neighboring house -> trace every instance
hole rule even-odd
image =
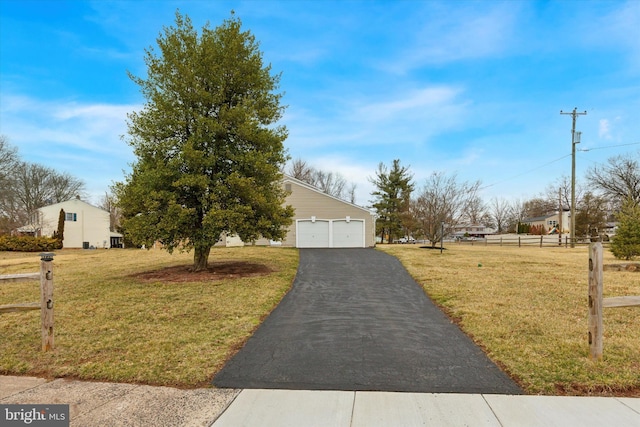
[[[83,201],[78,198],[46,206],[37,210],[29,225],[21,227],[18,231],[24,234],[52,237],[58,226],[59,215],[61,208],[65,213],[63,248],[102,248],[121,247],[122,238],[121,234],[110,231],[110,213]]]
[[[609,238],[614,237],[618,228],[618,222],[607,222],[604,227],[600,230],[600,233],[607,236]]]
[[[362,248],[375,246],[375,214],[367,209],[327,194],[313,186],[290,176],[285,175],[281,185],[290,193],[285,200],[284,205],[291,205],[295,210],[292,224],[289,228],[285,240],[276,242],[262,239],[255,242],[256,245],[273,245],[304,248],[333,248],[344,247]],[[238,245],[237,240],[223,235],[219,245]]]
[[[453,234],[454,238],[472,237],[479,238],[485,238],[486,235],[494,234],[495,230],[480,224],[461,224],[453,227]]]
[[[293,221],[284,240],[278,242],[261,239],[255,242],[256,245],[273,245],[304,248],[362,248],[375,246],[375,214],[367,209],[327,194],[315,187],[285,174],[281,184],[289,193],[285,200],[284,205],[290,205],[295,209]],[[67,201],[40,208],[31,224],[21,228],[19,232],[43,236],[52,236],[57,227],[60,209],[65,210],[64,248],[98,248],[121,247],[122,234],[109,232],[109,212],[103,210],[77,199]],[[241,246],[245,244],[236,236],[229,236],[224,233],[216,246]]]
[[[557,226],[561,225],[562,229],[562,233],[568,233],[571,227],[570,222],[571,217],[570,212],[566,210],[562,212],[562,218],[560,218],[559,212],[549,214],[542,216],[523,219],[521,223],[530,225],[531,226],[543,226],[545,231],[548,232]]]

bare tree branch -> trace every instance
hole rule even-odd
[[[443,239],[442,223],[445,223],[444,235],[461,222],[466,212],[474,202],[477,197],[477,192],[480,186],[480,181],[472,182],[458,182],[456,174],[447,176],[443,173],[439,172],[431,175],[426,181],[418,197],[415,201],[414,209],[423,235],[434,245]]]
[[[502,198],[494,198],[490,201],[489,208],[489,215],[491,219],[492,224],[496,227],[498,233],[500,234],[506,231],[508,226],[510,215],[511,217],[511,207],[508,201]]]
[[[587,178],[591,184],[604,193],[604,195],[613,199],[619,204],[629,198],[636,203],[640,203],[640,162],[637,157],[616,156],[608,159],[607,165],[603,166],[593,166],[587,173]]]
[[[355,184],[351,184],[351,188],[347,188],[347,182],[343,176],[338,173],[322,171],[311,166],[304,160],[298,158],[291,163],[288,169],[288,174],[293,177],[309,184],[317,188],[325,193],[344,200],[349,200],[355,204]]]

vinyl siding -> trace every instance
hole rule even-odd
[[[83,242],[88,242],[90,246],[97,248],[110,248],[110,229],[109,212],[103,210],[77,199],[67,201],[47,206],[39,209],[41,219],[42,235],[47,236],[52,236],[57,229],[59,214],[61,208],[67,213],[75,213],[75,221],[65,221],[64,228],[64,238],[63,242],[64,248],[83,248]]]
[[[315,216],[316,220],[321,220],[344,219],[348,216],[353,219],[363,219],[365,222],[365,247],[372,247],[375,245],[374,228],[375,227],[373,215],[366,209],[338,199],[325,194],[298,181],[290,178],[283,179],[283,185],[291,184],[291,194],[287,196],[285,204],[293,206],[295,210],[294,221],[290,228],[282,245],[289,246],[295,246],[296,242],[296,238],[295,219],[309,219]]]

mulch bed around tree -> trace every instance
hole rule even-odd
[[[204,281],[210,280],[214,281],[232,278],[252,277],[266,275],[274,271],[264,265],[241,261],[218,262],[209,263],[208,269],[196,272],[192,271],[193,265],[187,265],[175,266],[147,272],[139,273],[131,276],[145,282],[155,282],[160,281],[168,283],[178,283]]]

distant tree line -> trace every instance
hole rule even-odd
[[[17,148],[11,145],[5,136],[0,135],[0,234],[9,234],[14,230],[29,223],[36,210],[47,205],[64,201],[83,194],[85,185],[82,181],[65,172],[59,172],[53,169],[42,165],[21,160]]]
[[[317,188],[321,191],[332,196],[342,199],[351,203],[356,203],[355,191],[356,187],[356,183],[348,183],[344,177],[340,173],[321,170],[310,165],[302,159],[299,158],[291,162],[287,171],[288,175],[307,183]]]
[[[455,226],[463,224],[478,225],[495,228],[497,233],[517,232],[544,233],[543,229],[523,226],[523,220],[544,216],[570,208],[571,182],[568,177],[563,177],[548,186],[544,193],[530,199],[509,201],[502,198],[493,198],[487,204],[477,195],[481,189],[481,181],[470,182],[459,180],[456,174],[434,173],[427,178],[421,187],[416,188],[410,169],[401,165],[399,160],[394,160],[390,168],[380,163],[374,177],[369,178],[374,186],[371,203],[378,216],[376,231],[382,241],[391,242],[404,236],[427,239],[435,245],[452,232]],[[640,256],[640,156],[611,156],[605,165],[596,165],[589,169],[586,176],[586,184],[576,183],[576,236],[581,237],[597,235],[609,222],[620,222],[615,245],[625,241],[626,251],[617,250],[621,257]]]

